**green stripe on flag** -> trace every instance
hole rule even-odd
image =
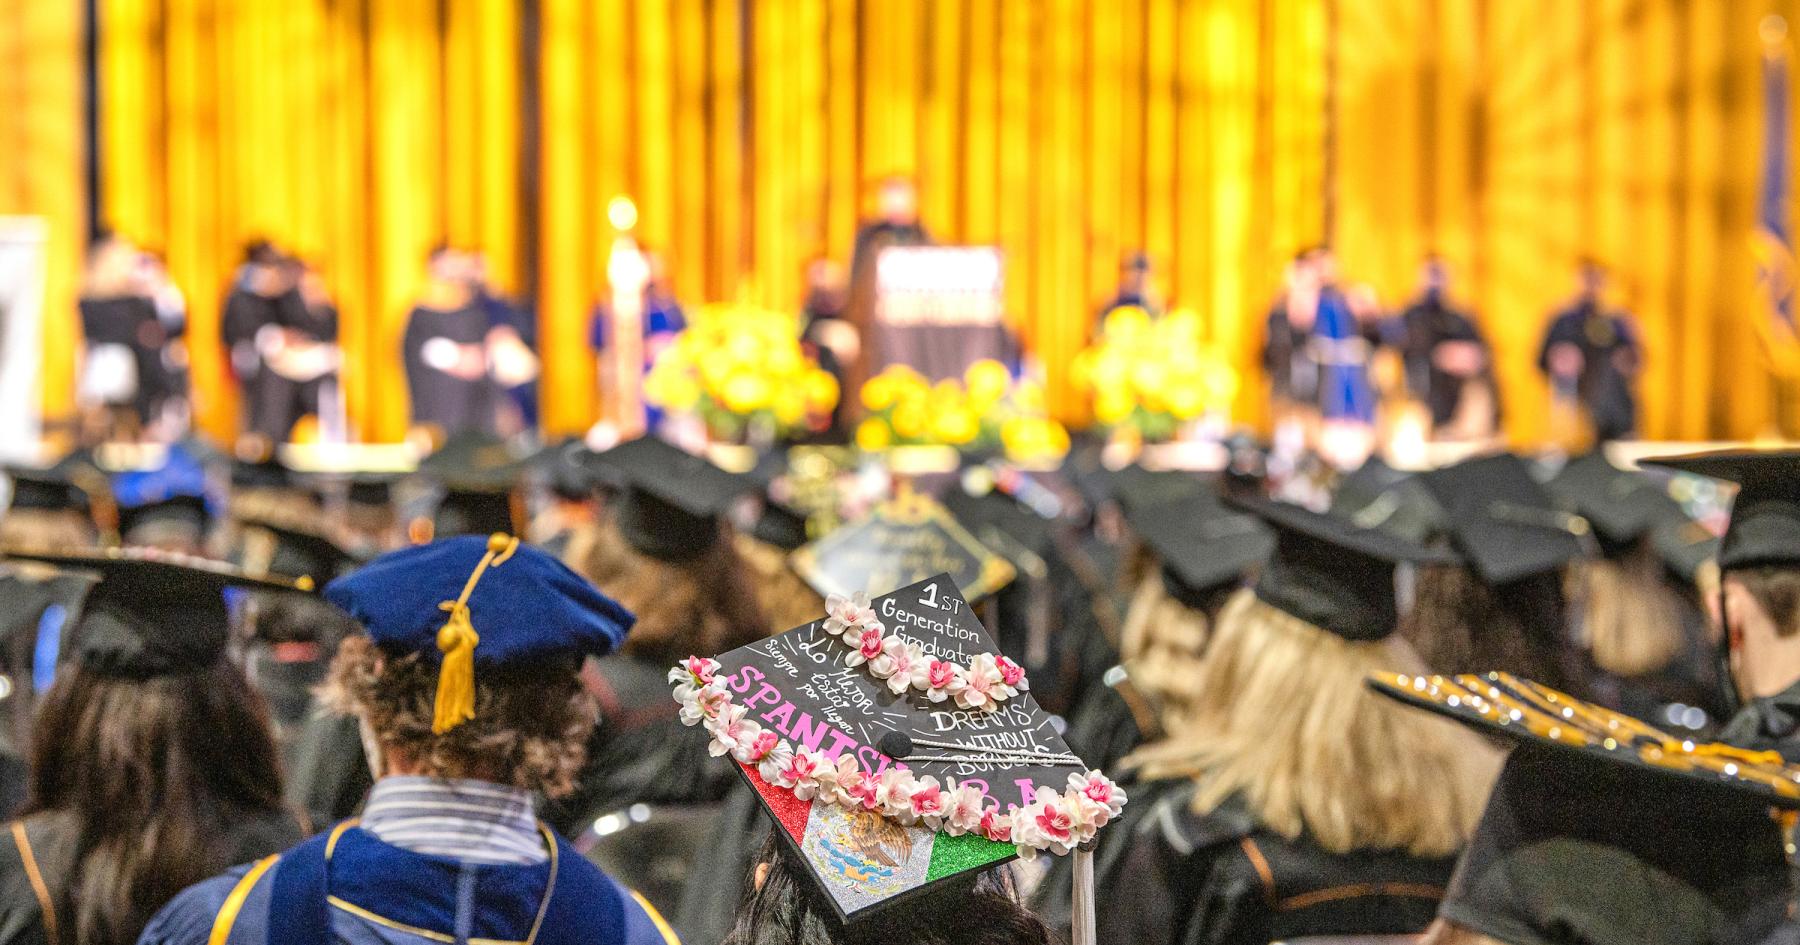
[[[995,842],[973,833],[957,836],[941,833],[934,838],[925,882],[931,882],[1005,859],[1017,851],[1013,844]]]

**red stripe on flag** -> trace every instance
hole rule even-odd
[[[806,825],[812,802],[796,798],[792,791],[770,784],[762,779],[755,766],[739,764],[754,788],[761,796],[770,811],[796,842],[803,840],[806,830]]]

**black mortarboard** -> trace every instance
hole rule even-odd
[[[119,531],[129,539],[135,532],[150,526],[169,526],[192,532],[196,539],[204,536],[211,522],[211,513],[203,497],[188,495],[174,495],[132,507],[120,507],[119,512]]]
[[[1447,554],[1375,529],[1364,529],[1335,518],[1292,505],[1261,499],[1234,500],[1274,528],[1276,542],[1254,591],[1260,600],[1305,622],[1351,640],[1380,640],[1393,632],[1398,621],[1394,575],[1397,563],[1445,563],[1455,560]]]
[[[462,535],[488,535],[497,532],[511,533],[518,530],[514,512],[514,498],[509,491],[494,492],[476,489],[450,488],[442,497],[432,514],[432,535],[438,539]]]
[[[1427,544],[1447,529],[1447,517],[1442,507],[1416,474],[1396,469],[1373,456],[1361,467],[1341,480],[1332,498],[1328,513],[1364,528],[1377,528],[1414,542]]]
[[[959,591],[969,600],[980,600],[1011,582],[1017,573],[1010,562],[980,541],[952,517],[940,504],[921,494],[911,493],[878,505],[866,518],[842,527],[794,553],[794,569],[821,595],[844,595],[863,590],[878,593],[909,585],[941,572],[948,573]]]
[[[1549,489],[1583,516],[1591,524],[1603,551],[1611,556],[1623,553],[1654,529],[1667,522],[1688,517],[1661,484],[1642,474],[1617,468],[1598,450],[1570,460],[1547,484]]]
[[[391,505],[393,497],[393,487],[398,477],[394,475],[372,474],[359,474],[350,478],[346,491],[346,499],[350,504],[363,507],[386,508]]]
[[[10,508],[18,510],[69,511],[86,512],[90,506],[90,498],[86,491],[69,477],[53,469],[32,469],[21,467],[8,467],[6,472],[11,482]]]
[[[275,539],[274,549],[267,566],[268,571],[276,574],[309,577],[316,585],[321,586],[354,567],[358,562],[357,558],[323,534],[271,522],[252,521],[245,523],[253,527],[266,529]]]
[[[732,754],[737,770],[778,826],[776,831],[841,918],[854,924],[915,901],[922,891],[965,880],[1012,858],[1027,831],[1013,830],[1008,841],[993,839],[980,814],[987,811],[995,825],[1008,823],[1008,811],[1029,808],[1044,791],[1062,798],[1088,770],[1058,735],[1054,721],[1025,690],[1014,693],[994,712],[960,707],[952,698],[935,701],[918,685],[892,685],[865,665],[844,662],[856,652],[858,630],[830,633],[831,622],[823,619],[720,655],[708,678],[723,681],[735,704],[721,708],[783,743],[758,760],[753,750]],[[970,666],[978,659],[991,660],[999,649],[944,573],[870,601],[870,615],[880,615],[883,635],[897,635],[922,649],[922,658]],[[903,768],[920,781],[929,777],[936,804],[914,817],[921,794],[851,805],[865,774],[880,778]],[[822,754],[825,766],[854,760],[856,773],[841,778],[838,770],[802,782],[781,762],[803,749]],[[971,788],[966,806],[950,807],[965,785]],[[671,681],[692,688],[696,680],[683,674],[671,673]]]
[[[1429,678],[1380,673],[1370,685],[1384,694],[1516,742],[1444,899],[1439,915],[1461,926],[1514,945],[1714,945],[1760,942],[1783,921],[1790,892],[1783,831],[1770,808],[1800,809],[1800,771],[1768,754],[1682,740],[1633,719],[1505,673]]]
[[[230,482],[234,489],[258,489],[281,490],[295,488],[296,484],[292,472],[271,454],[259,459],[235,458],[231,468]]]
[[[1454,545],[1482,581],[1489,585],[1500,585],[1555,569],[1584,554],[1583,538],[1589,531],[1585,521],[1556,508],[1548,492],[1533,478],[1521,458],[1505,453],[1465,461],[1423,475],[1420,480],[1447,513],[1448,530]]]
[[[802,513],[771,499],[765,499],[750,531],[751,536],[761,542],[791,552],[805,545],[809,539],[807,517]]]
[[[1668,520],[1658,525],[1651,533],[1652,548],[1670,571],[1689,582],[1694,581],[1705,563],[1718,557],[1721,539],[1702,523],[1684,516],[1679,519]]]
[[[450,437],[443,446],[420,461],[417,472],[455,491],[480,492],[507,492],[515,488],[527,467],[527,463],[503,440],[491,434],[475,430],[465,430]]]
[[[941,504],[961,524],[985,544],[1002,551],[1001,544],[1010,544],[1041,558],[1051,554],[1052,536],[1051,522],[1003,491],[991,489],[976,495],[959,485],[953,485],[941,497]],[[994,535],[1003,536],[1003,543],[989,540]]]
[[[691,559],[712,547],[719,534],[719,517],[739,498],[754,487],[754,481],[747,476],[724,471],[700,456],[695,456],[654,437],[642,437],[590,456],[592,466],[601,479],[620,491],[612,512],[623,537],[640,553],[663,560],[677,561]]]
[[[1800,565],[1800,450],[1763,451],[1749,450],[1727,450],[1683,456],[1646,459],[1643,463],[1734,482],[1740,486],[1718,556],[1720,568],[1730,569],[1769,565]]]
[[[74,633],[74,657],[87,669],[108,675],[142,678],[179,674],[208,667],[224,653],[229,636],[229,614],[223,591],[227,587],[310,592],[310,583],[274,578],[254,578],[224,563],[191,556],[136,549],[110,549],[103,552],[81,553],[5,552],[10,557],[40,561],[66,569],[96,572],[100,579],[89,594]]]
[[[504,440],[483,431],[465,430],[453,435],[436,451],[419,462],[418,472],[441,485],[445,492],[433,513],[433,536],[440,538],[462,535],[484,535],[517,532],[520,523],[515,520],[513,493],[528,467],[527,461],[514,452]]]
[[[1255,517],[1229,509],[1211,496],[1197,496],[1157,505],[1133,508],[1127,513],[1128,524],[1161,560],[1163,581],[1170,595],[1190,608],[1205,609],[1220,589],[1239,585],[1247,572],[1267,559],[1275,543],[1274,533]]]
[[[529,461],[553,495],[567,501],[579,501],[592,498],[597,487],[593,472],[585,460],[588,449],[579,438],[568,438],[559,442],[544,446]]]
[[[1113,474],[1111,484],[1112,496],[1126,512],[1135,507],[1153,506],[1201,495],[1214,495],[1213,488],[1206,480],[1191,472],[1175,470],[1155,471],[1138,466],[1128,466]]]

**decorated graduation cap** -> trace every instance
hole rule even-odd
[[[1350,640],[1365,641],[1386,638],[1399,622],[1394,577],[1397,564],[1449,563],[1455,559],[1446,553],[1375,529],[1360,528],[1336,518],[1293,505],[1255,498],[1235,501],[1269,525],[1275,533],[1274,546],[1255,589],[1256,596],[1265,603],[1310,624]]]
[[[1274,533],[1256,517],[1231,509],[1212,497],[1203,495],[1177,500],[1160,505],[1134,508],[1127,512],[1127,522],[1162,562],[1162,579],[1169,595],[1188,607],[1199,610],[1207,608],[1219,591],[1239,585],[1247,571],[1266,561],[1275,544]]]
[[[948,574],[939,574],[880,597],[830,597],[825,618],[710,659],[695,656],[669,672],[683,722],[705,727],[714,756],[729,755],[777,824],[778,832],[843,919],[854,923],[1019,855],[1068,854],[1121,812],[1125,793],[1071,752],[1029,692],[1023,669],[1000,654]]]
[[[140,679],[189,673],[209,667],[224,654],[230,633],[229,612],[223,591],[228,587],[309,593],[313,588],[309,581],[269,576],[255,577],[227,564],[209,559],[145,549],[109,549],[95,552],[44,552],[6,551],[6,557],[49,563],[63,569],[95,573],[99,578],[88,595],[78,624],[73,628],[73,653],[81,665],[100,674]]]
[[[754,489],[754,480],[744,475],[731,473],[657,438],[646,435],[590,457],[595,471],[618,492],[613,515],[622,535],[634,549],[650,557],[670,561],[689,560],[707,551],[718,539],[720,518],[740,496]]]
[[[1377,457],[1372,457],[1340,482],[1332,497],[1328,513],[1362,528],[1380,529],[1417,543],[1429,543],[1447,528],[1447,517],[1443,508],[1415,474],[1394,468]]]
[[[1553,570],[1584,554],[1583,538],[1590,532],[1585,520],[1558,509],[1549,493],[1532,476],[1522,460],[1513,454],[1502,453],[1473,459],[1427,473],[1419,479],[1446,512],[1446,524],[1452,542],[1484,584],[1499,585]]]
[[[1642,463],[1734,482],[1740,486],[1718,554],[1719,567],[1729,569],[1768,565],[1787,566],[1800,565],[1800,450],[1761,451],[1755,450],[1726,450],[1683,456],[1646,459]]]
[[[501,533],[486,537],[460,536],[389,553],[326,585],[325,597],[357,620],[380,649],[394,656],[417,654],[440,667],[433,730],[440,734],[474,718],[475,676],[480,670],[558,658],[605,655],[618,647],[636,618],[552,556]]]
[[[1449,677],[1379,674],[1369,684],[1384,694],[1516,743],[1441,906],[1439,915],[1459,925],[1515,945],[1559,945],[1568,941],[1603,945],[1701,945],[1760,942],[1785,918],[1790,883],[1782,827],[1770,811],[1800,809],[1800,768],[1786,766],[1776,754],[1683,740],[1631,718],[1506,673]]]
[[[1011,582],[1017,573],[1012,563],[975,537],[937,502],[921,494],[909,491],[876,506],[866,518],[838,529],[793,554],[794,569],[821,595],[847,595],[866,588],[879,593],[918,582],[942,572],[948,574],[955,587],[967,600],[980,601]]]

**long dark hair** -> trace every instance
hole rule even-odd
[[[1561,571],[1550,571],[1490,587],[1463,565],[1436,565],[1419,568],[1413,607],[1401,621],[1398,632],[1409,642],[1431,672],[1446,674],[1478,673],[1499,670],[1536,681],[1576,696],[1584,696],[1590,687],[1588,665],[1568,634],[1568,606]]]
[[[732,928],[722,945],[965,945],[1048,945],[1052,940],[1046,926],[1020,903],[1005,869],[989,870],[969,882],[946,881],[914,902],[845,926],[791,849],[771,831],[757,860],[769,867],[760,885],[749,883]]]
[[[265,706],[236,665],[224,658],[196,673],[140,680],[105,676],[71,664],[60,674],[41,707],[33,739],[31,792],[24,813],[56,812],[73,818],[75,848],[67,887],[61,893],[57,911],[73,919],[74,940],[85,945],[132,945],[156,910],[186,887],[230,868],[237,854],[226,827],[246,819],[278,813],[282,806],[281,778]]]

